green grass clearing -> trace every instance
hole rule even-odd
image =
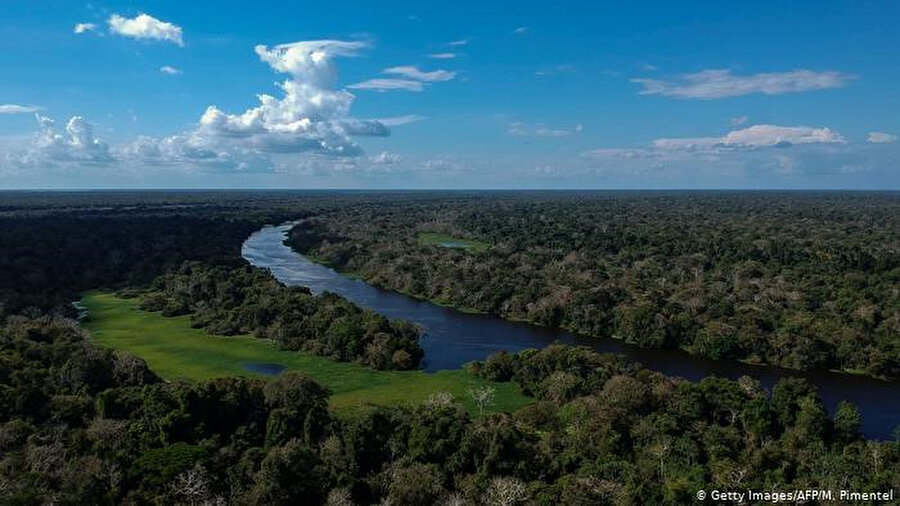
[[[416,403],[426,400],[433,392],[448,391],[474,414],[477,410],[468,392],[472,388],[491,385],[496,388],[495,401],[490,411],[513,411],[531,402],[530,398],[521,394],[514,383],[492,383],[473,376],[461,369],[430,374],[420,371],[376,371],[354,363],[345,363],[305,353],[277,349],[270,341],[249,336],[224,337],[211,335],[200,329],[190,328],[190,316],[164,317],[157,313],[140,310],[140,299],[123,299],[109,293],[89,292],[81,299],[89,315],[82,323],[96,342],[104,346],[127,351],[146,360],[150,368],[164,379],[196,381],[229,376],[268,377],[245,369],[248,363],[280,364],[291,370],[302,371],[332,391],[331,404],[336,409],[350,408],[369,404],[384,405],[408,402]]]
[[[418,234],[418,244],[425,246],[436,246],[449,248],[462,249],[476,253],[480,253],[488,250],[490,246],[489,244],[473,240],[455,237],[448,235],[436,233],[430,233],[422,232]]]

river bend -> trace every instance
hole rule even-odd
[[[242,246],[242,256],[253,265],[268,269],[284,284],[307,286],[315,294],[327,291],[341,295],[359,305],[391,318],[404,319],[421,325],[426,330],[420,343],[425,353],[422,367],[428,372],[457,368],[470,361],[482,359],[494,352],[502,350],[513,352],[527,348],[539,348],[555,342],[589,346],[599,351],[622,354],[650,369],[692,380],[714,375],[735,379],[743,375],[756,377],[769,389],[782,377],[803,376],[816,385],[825,404],[832,412],[839,401],[846,400],[855,404],[863,417],[863,433],[868,438],[889,439],[900,422],[900,381],[888,382],[866,377],[823,371],[800,372],[769,366],[754,366],[731,361],[716,361],[689,354],[680,350],[647,349],[629,345],[619,340],[576,336],[563,330],[544,328],[528,324],[508,321],[495,316],[470,314],[371,286],[362,281],[348,278],[328,267],[315,263],[282,243],[291,225],[265,227],[251,235]]]

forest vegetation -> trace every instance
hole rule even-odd
[[[280,283],[266,270],[249,266],[235,268],[223,267],[209,267],[202,263],[194,262],[156,278],[142,298],[142,309],[161,311],[164,316],[191,315],[192,325],[218,335],[250,334],[269,340],[283,349],[300,350],[342,361],[357,361],[378,370],[408,370],[417,368],[423,355],[419,345],[420,329],[405,321],[391,321],[369,310],[362,309],[337,295],[326,293],[315,297],[306,287],[288,287]]]
[[[394,199],[389,206],[365,202],[328,210],[295,226],[290,245],[380,287],[459,307],[569,330],[586,336],[614,337],[645,347],[680,348],[714,359],[734,359],[798,369],[835,369],[883,377],[900,376],[900,198],[897,194],[708,192],[704,193],[567,193],[435,196],[431,199]],[[468,248],[441,247],[440,241],[422,241],[423,234],[457,237],[490,247]]]
[[[466,398],[438,389],[413,401],[335,409],[322,370],[287,371],[270,378],[248,373],[190,380],[164,377],[139,356],[105,345],[134,338],[99,312],[95,339],[77,320],[70,302],[102,293],[118,303],[119,317],[146,324],[146,337],[173,331],[157,345],[177,351],[177,340],[242,340],[284,353],[376,375],[423,375],[422,371],[399,371],[393,356],[402,350],[414,357],[418,335],[409,324],[373,315],[341,298],[284,286],[240,258],[240,245],[249,233],[267,223],[301,220],[291,243],[383,285],[548,325],[563,325],[595,336],[610,333],[647,345],[680,346],[704,353],[701,346],[724,346],[721,358],[755,359],[800,367],[841,367],[885,375],[895,372],[897,343],[897,201],[894,195],[644,194],[350,194],[258,192],[188,194],[151,192],[0,196],[0,504],[389,504],[418,505],[685,504],[701,489],[841,489],[874,491],[900,488],[900,440],[865,440],[860,434],[861,414],[846,402],[829,414],[812,383],[794,377],[766,389],[752,378],[688,381],[648,370],[621,357],[568,346],[495,354],[456,373],[481,378]],[[417,243],[421,231],[490,244],[484,252]],[[531,398],[498,410],[500,389]],[[154,345],[127,346],[138,353]]]
[[[160,313],[140,310],[140,298],[123,298],[108,292],[89,292],[81,299],[88,316],[79,322],[90,334],[92,342],[141,357],[153,372],[166,381],[184,380],[193,382],[233,376],[270,378],[282,371],[301,371],[313,380],[330,389],[329,405],[337,410],[350,409],[366,405],[385,405],[422,402],[438,391],[450,393],[472,413],[480,412],[471,393],[490,386],[495,394],[491,405],[485,407],[485,412],[513,411],[533,400],[520,393],[517,385],[511,382],[500,383],[484,380],[462,369],[455,369],[429,373],[419,370],[393,371],[377,370],[357,362],[343,362],[301,351],[281,349],[268,340],[248,335],[237,335],[224,338],[191,326],[191,316],[164,316]]]
[[[769,393],[748,377],[738,381],[711,378],[695,383],[665,377],[610,356],[563,346],[495,356],[471,368],[490,379],[514,381],[538,402],[511,413],[500,412],[474,418],[450,395],[439,392],[419,404],[366,408],[339,414],[328,409],[328,390],[299,372],[286,372],[270,380],[230,377],[197,382],[161,382],[140,359],[93,345],[73,320],[49,316],[29,317],[13,316],[0,329],[0,502],[7,504],[321,504],[575,504],[684,504],[701,488],[817,488],[883,490],[900,484],[900,443],[865,441],[858,436],[859,416],[852,404],[844,404],[829,418],[812,386],[799,379],[783,380]]]

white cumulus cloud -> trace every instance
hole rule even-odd
[[[336,89],[337,71],[334,61],[335,57],[357,55],[367,44],[360,42],[348,42],[332,40],[314,40],[271,46],[257,45],[254,52],[275,71],[289,74],[289,78],[278,84],[283,96],[279,98],[263,93],[258,95],[259,105],[237,114],[228,113],[213,105],[208,107],[201,117],[196,130],[168,140],[174,146],[170,152],[185,153],[193,157],[214,153],[220,158],[223,152],[234,158],[240,158],[250,154],[273,155],[296,153],[314,153],[339,156],[355,156],[362,152],[352,136],[389,136],[389,128],[379,121],[354,118],[348,115],[355,96],[344,90]]]
[[[43,108],[36,106],[28,105],[6,104],[0,104],[0,114],[19,114],[34,113],[39,111]]]
[[[386,118],[381,118],[377,120],[385,126],[391,127],[396,126],[400,126],[420,121],[426,119],[426,117],[421,115],[413,114],[407,114],[409,115],[398,116]]]
[[[174,43],[180,46],[184,45],[181,27],[172,23],[162,21],[150,15],[141,12],[139,15],[133,18],[127,18],[117,14],[113,14],[107,21],[111,32],[120,35],[136,39],[165,41]]]
[[[97,27],[95,23],[77,23],[73,29],[73,33],[78,34],[83,34],[87,32],[91,32],[96,31]]]
[[[398,66],[385,69],[383,72],[387,74],[398,75],[406,78],[423,82],[442,82],[452,80],[456,75],[456,71],[438,70],[427,72],[421,70],[414,66]]]
[[[196,131],[167,137],[160,139],[142,135],[132,142],[118,148],[115,152],[118,159],[125,163],[153,167],[176,167],[184,169],[198,168],[219,171],[231,171],[254,172],[270,170],[272,161],[261,153],[250,149],[225,149],[210,145],[209,141]]]
[[[455,71],[440,70],[430,71],[422,71],[417,66],[406,66],[389,67],[381,72],[386,74],[400,76],[399,78],[375,78],[350,85],[348,88],[383,92],[390,91],[404,91],[419,92],[423,90],[426,84],[449,81],[455,78],[457,74]]]
[[[870,132],[867,139],[868,142],[877,144],[892,143],[898,141],[898,136],[882,132]]]
[[[380,78],[374,78],[347,86],[352,89],[368,90],[382,92],[389,91],[404,91],[419,92],[425,88],[422,82],[406,79]]]
[[[37,114],[39,129],[17,161],[23,165],[39,167],[50,165],[69,164],[86,165],[108,164],[114,160],[108,144],[94,136],[92,125],[79,115],[70,118],[63,129],[59,129],[51,118]]]
[[[244,172],[276,171],[283,167],[303,165],[305,159],[316,159],[316,166],[325,167],[330,159],[334,168],[355,166],[392,165],[399,159],[397,155],[385,154],[367,158],[354,140],[356,136],[386,136],[390,134],[389,125],[399,125],[418,121],[421,116],[409,115],[381,120],[353,118],[349,111],[356,96],[337,86],[336,57],[357,55],[367,44],[360,42],[317,40],[284,44],[271,47],[260,45],[254,49],[259,58],[277,72],[288,74],[288,78],[277,84],[281,92],[278,97],[263,93],[258,95],[259,105],[238,113],[231,113],[211,104],[199,119],[196,128],[178,134],[160,138],[141,136],[131,142],[111,148],[104,142],[94,137],[91,125],[79,117],[72,118],[61,131],[50,119],[39,115],[39,131],[27,148],[8,153],[6,159],[14,169],[93,164],[107,164],[110,168],[125,170],[162,168],[191,172],[197,170]],[[6,112],[13,112],[13,106],[8,106]]]
[[[454,59],[458,57],[457,53],[449,52],[442,52],[440,53],[433,53],[428,55],[429,58],[434,59]]]
[[[399,163],[402,159],[400,155],[392,153],[385,151],[383,151],[377,155],[370,157],[369,160],[371,163],[379,165],[394,165]]]
[[[579,124],[571,128],[557,128],[549,127],[542,123],[530,124],[522,122],[514,122],[509,124],[507,131],[510,135],[525,137],[547,137],[552,138],[567,137],[583,131],[583,126]]]
[[[165,65],[159,68],[160,72],[170,75],[177,75],[182,73],[183,72],[179,69],[169,65]]]
[[[818,72],[803,69],[786,72],[762,73],[741,76],[732,74],[730,70],[714,69],[680,76],[674,80],[666,80],[646,78],[635,78],[630,81],[644,86],[639,94],[650,95],[659,95],[684,99],[701,99],[706,100],[754,94],[774,95],[842,87],[855,76],[845,73],[832,71]]]
[[[789,126],[767,125],[763,124],[732,131],[721,137],[673,138],[664,138],[653,141],[653,147],[661,149],[705,150],[712,150],[722,148],[746,148],[779,147],[788,146],[796,144],[823,144],[846,143],[845,139],[837,132],[827,127],[817,128],[802,126]]]
[[[830,178],[848,174],[874,174],[880,171],[892,170],[896,151],[889,145],[870,145],[848,142],[841,134],[827,127],[789,126],[767,125],[763,124],[730,131],[718,137],[670,138],[657,139],[645,147],[622,148],[612,147],[597,149],[582,153],[582,158],[599,171],[634,174],[653,172],[659,176],[676,176],[696,181],[706,177],[727,181],[733,178],[750,180],[767,175],[782,178],[806,178],[808,184],[819,176]]]

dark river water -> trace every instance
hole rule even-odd
[[[900,422],[900,381],[889,382],[863,377],[824,371],[802,372],[767,366],[756,366],[727,361],[716,361],[694,356],[682,351],[639,348],[611,338],[590,338],[577,336],[563,330],[538,327],[528,324],[507,321],[495,316],[467,314],[400,294],[383,290],[344,276],[329,268],[313,262],[282,244],[290,225],[264,228],[250,236],[243,245],[242,254],[252,265],[269,269],[283,284],[308,286],[313,293],[333,292],[387,317],[403,319],[417,323],[426,330],[420,344],[425,352],[422,368],[430,372],[446,369],[455,369],[468,362],[481,359],[498,350],[516,351],[527,348],[540,348],[555,342],[589,346],[599,351],[622,354],[650,369],[693,380],[713,375],[735,379],[743,375],[757,378],[769,389],[782,377],[802,376],[814,383],[829,410],[833,410],[839,401],[846,400],[855,404],[863,416],[863,432],[868,438],[889,439],[893,430]]]

